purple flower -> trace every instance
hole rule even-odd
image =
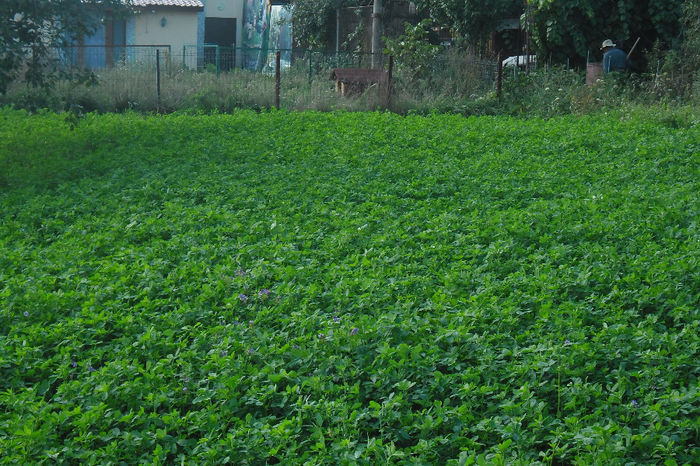
[[[298,344],[294,344],[293,347],[295,349],[299,349],[299,345]]]
[[[28,311],[24,311],[23,315],[26,317],[30,316],[29,315],[29,312]]]
[[[238,295],[238,297],[240,301],[245,303],[248,299],[248,297],[244,294],[242,293]]]
[[[183,387],[182,390],[183,392],[187,392],[187,387]]]
[[[236,275],[239,277],[243,277],[245,276],[245,272],[242,268],[238,268],[236,271]]]
[[[631,400],[633,401],[629,404],[634,408],[638,407],[638,403],[636,399],[635,400]]]
[[[248,350],[247,348],[247,353],[250,355],[252,355],[256,352],[251,348],[249,348]]]
[[[233,325],[235,326],[233,327],[237,327],[239,325],[239,321],[235,321]]]
[[[571,345],[571,343],[567,338],[564,342],[564,345],[567,346]]]
[[[350,334],[353,335],[357,335],[359,333],[359,329],[356,327],[355,327],[351,330]]]
[[[71,363],[71,367],[74,368],[78,367],[77,366],[77,362],[73,361]]]
[[[335,323],[340,323],[340,318],[337,316],[333,316],[333,318],[332,318]]]
[[[226,350],[222,350],[224,351],[221,351],[221,356],[224,357],[228,355],[228,352]]]
[[[185,377],[184,381],[186,382],[186,383],[190,381],[190,377]]]
[[[319,333],[318,336],[319,339],[325,339],[325,334],[321,333]]]
[[[95,370],[95,369],[91,364],[88,369],[89,372],[94,372]]]
[[[259,291],[258,296],[262,298],[265,297],[269,296],[271,292],[269,289],[265,288]]]

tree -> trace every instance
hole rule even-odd
[[[332,42],[332,34],[334,34],[336,25],[336,13],[337,9],[346,7],[365,6],[371,4],[373,0],[291,0],[288,6],[292,12],[292,20],[295,43],[310,47],[318,47]]]
[[[51,49],[76,43],[81,36],[94,33],[100,24],[101,16],[108,12],[119,12],[125,10],[127,0],[1,0],[0,5],[0,69],[0,93],[4,93],[11,82],[23,73],[26,82],[34,86],[45,86],[50,84],[59,71],[51,68]]]
[[[449,27],[457,37],[463,40],[468,44],[475,47],[485,42],[496,28],[499,21],[511,17],[518,17],[523,7],[523,0],[417,0],[416,5],[420,9],[428,12],[429,16],[435,23],[445,27]]]
[[[600,45],[604,39],[609,38],[618,43],[623,43],[630,46],[637,37],[641,37],[639,49],[650,49],[657,40],[665,47],[671,47],[679,37],[682,0],[618,0],[614,2],[603,0],[529,0],[528,7],[530,18],[532,36],[539,56],[562,62],[570,57],[574,63],[584,64],[590,50],[592,54],[591,60],[598,60],[600,56]]]
[[[684,62],[684,66],[688,74],[692,76],[700,79],[700,76],[694,76],[700,72],[700,34],[700,0],[686,0],[683,5],[683,41],[681,47],[681,51]]]
[[[429,77],[436,59],[439,56],[440,46],[430,42],[431,31],[430,29],[432,22],[428,18],[414,25],[405,22],[405,32],[397,38],[385,38],[386,46],[385,53],[394,57],[397,67],[401,69],[406,73],[414,80]]]

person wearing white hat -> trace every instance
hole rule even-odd
[[[603,69],[604,73],[616,72],[624,72],[627,68],[627,56],[621,49],[617,48],[615,43],[610,39],[606,39],[602,44],[601,49],[604,53],[603,60]]]

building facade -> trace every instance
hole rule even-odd
[[[151,56],[156,48],[164,51],[170,63],[191,68],[198,68],[216,63],[217,68],[245,67],[252,69],[262,69],[269,59],[268,50],[291,49],[292,43],[290,16],[284,5],[288,2],[276,0],[130,0],[130,12],[103,16],[98,30],[90,36],[82,38],[71,53],[71,60],[76,64],[94,69],[114,66],[122,62],[138,61],[140,57]]]

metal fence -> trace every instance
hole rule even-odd
[[[276,53],[280,51],[281,59],[281,69],[286,70],[293,68],[306,70],[310,76],[335,68],[345,67],[368,68],[372,66],[372,54],[368,53],[341,51],[326,51],[296,48],[290,49],[273,49],[233,47],[224,47],[212,44],[202,45],[184,45],[179,63],[186,69],[201,71],[206,70],[218,73],[235,69],[241,69],[268,74],[273,74],[275,70]],[[381,66],[385,65],[385,56],[378,53],[375,59],[375,65]]]
[[[296,48],[292,49],[233,48],[209,44],[202,45],[186,45],[180,50],[172,50],[171,45],[116,45],[112,46],[86,45],[56,48],[51,56],[62,69],[77,69],[97,71],[117,69],[128,69],[135,72],[149,69],[155,72],[156,59],[159,59],[159,71],[169,73],[179,70],[219,73],[236,70],[243,70],[270,75],[275,74],[275,62],[277,51],[281,56],[281,67],[283,71],[295,70],[305,73],[310,80],[319,75],[327,75],[331,69],[344,67],[363,68],[377,67],[386,67],[387,57],[379,53],[373,58],[371,53],[340,51],[327,51]]]
[[[157,56],[162,59],[162,65],[169,69],[172,63],[171,45],[118,45],[112,46],[94,45],[81,45],[54,49],[53,58],[62,66],[68,68],[76,68],[94,70],[99,70],[117,67],[129,67],[133,69],[155,66]]]
[[[333,69],[341,68],[380,68],[388,73],[389,56],[366,53],[295,49],[230,48],[207,44],[203,45],[187,45],[177,51],[166,45],[76,46],[54,50],[54,64],[66,71],[90,70],[99,85],[90,87],[58,86],[64,101],[77,101],[86,109],[110,111],[132,108],[146,110],[189,108],[207,108],[266,107],[275,105],[281,93],[281,107],[299,109],[306,108],[377,108],[385,105],[384,95],[390,87],[395,95],[402,94],[412,101],[427,90],[440,89],[441,96],[467,96],[496,89],[497,61],[493,58],[482,58],[447,50],[432,59],[425,67],[428,75],[417,75],[410,64],[395,60],[391,85],[377,79],[365,86],[350,86],[351,93],[331,79]],[[281,82],[275,82],[276,59],[279,52]],[[366,100],[352,107],[351,98]]]

